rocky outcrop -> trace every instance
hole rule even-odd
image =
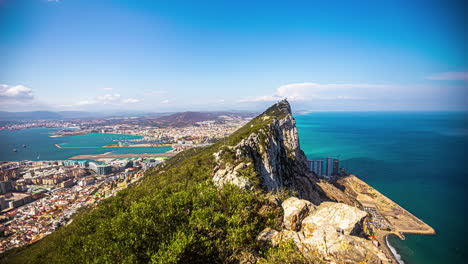
[[[268,243],[268,242],[272,241],[273,238],[276,238],[279,232],[271,228],[267,228],[264,230],[258,235],[257,240],[261,244],[263,245]]]
[[[306,157],[300,148],[298,134],[294,119],[292,116],[290,107],[288,101],[281,101],[267,110],[261,115],[246,125],[247,129],[252,127],[252,131],[233,146],[227,146],[214,155],[220,158],[228,152],[233,152],[234,159],[225,164],[221,162],[220,165],[215,168],[213,180],[216,184],[221,185],[230,182],[239,186],[244,187],[252,185],[239,177],[240,173],[235,168],[239,163],[247,161],[252,164],[263,187],[266,191],[275,191],[284,189],[293,191],[297,193],[298,197],[305,199],[317,204],[324,200],[326,196],[317,184],[318,178],[311,172],[307,168],[306,161]]]
[[[351,206],[341,203],[327,202],[323,202],[317,209],[313,214],[307,217],[302,221],[302,225],[309,226],[320,226],[329,225],[333,226],[337,230],[341,230],[344,234],[349,235],[354,230],[358,230],[361,226],[362,220],[367,214],[367,213],[355,207]]]
[[[291,241],[293,241],[303,256],[311,262],[318,260],[327,263],[387,263],[388,259],[384,253],[370,241],[350,234],[361,222],[366,213],[355,207],[340,203],[324,202],[318,208],[309,209],[309,202],[295,198],[289,198],[283,204],[285,221],[284,219],[284,225],[285,229],[277,231],[270,228],[266,229],[259,235],[258,240],[265,244],[268,240],[274,246]],[[308,212],[310,215],[304,218],[298,216],[305,214],[302,212]],[[302,226],[297,229],[297,225]]]
[[[369,263],[381,263],[388,260],[383,252],[369,241],[359,237],[345,235],[337,231],[335,227],[326,224],[322,226],[319,226],[310,233],[306,232],[303,233],[303,238],[296,245],[306,258],[316,258],[318,254],[323,260],[338,263],[358,263],[362,262]]]
[[[249,189],[250,187],[248,179],[242,176],[241,175],[241,171],[251,165],[251,163],[247,163],[241,162],[237,164],[227,163],[223,162],[220,157],[223,151],[221,151],[214,154],[215,158],[215,162],[219,165],[215,169],[212,181],[218,186],[221,187],[228,183],[233,184],[245,189]]]
[[[310,202],[306,200],[299,199],[295,197],[290,197],[282,203],[282,207],[284,212],[283,223],[284,227],[289,230],[298,231],[300,230],[303,219],[309,216],[312,211],[315,210],[315,206]]]

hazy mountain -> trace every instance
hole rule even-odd
[[[221,116],[231,116],[248,117],[252,117],[256,115],[252,113],[238,112],[194,112],[188,111],[190,112],[183,112],[166,115],[156,118],[155,122],[165,126],[172,126],[176,127],[181,126],[191,125],[197,122],[207,121],[212,120],[219,121],[223,120]]]

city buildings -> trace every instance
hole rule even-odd
[[[336,176],[339,175],[339,161],[338,159],[334,159],[333,162],[333,170],[332,175]]]
[[[333,168],[333,159],[331,157],[327,157],[326,162],[326,171],[325,175],[328,177],[331,177],[332,176]]]
[[[319,176],[323,176],[323,170],[324,164],[323,160],[316,160],[315,163],[316,164],[315,167],[316,171],[313,171]]]
[[[333,179],[331,178],[336,177],[340,176],[343,177],[347,175],[347,174],[344,168],[340,168],[339,165],[339,160],[337,159],[332,159],[331,157],[327,157],[325,161],[323,160],[307,160],[307,165],[310,171],[314,172],[317,176],[322,177],[328,179]]]
[[[139,182],[142,178],[146,169],[153,167],[165,160],[161,158],[151,159],[141,159],[102,159],[88,164],[96,163],[96,168],[103,167],[108,167],[112,169],[110,174],[99,175],[88,167],[82,167],[75,162],[59,161],[23,161],[13,163],[18,169],[18,176],[14,179],[9,179],[8,184],[14,191],[19,186],[25,187],[25,192],[11,192],[8,188],[6,194],[0,195],[0,235],[4,237],[0,242],[0,253],[13,248],[23,246],[39,240],[55,231],[58,227],[69,224],[71,218],[81,207],[95,205],[101,200],[114,195],[119,191]],[[69,179],[57,182],[65,173]],[[5,166],[0,168],[9,169]],[[5,181],[0,183],[6,185]]]

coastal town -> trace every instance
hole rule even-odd
[[[147,158],[145,159],[106,159],[94,161],[78,161],[74,160],[54,161],[38,161],[6,162],[1,164],[0,177],[0,204],[1,208],[0,223],[0,253],[15,247],[23,246],[36,241],[50,234],[56,229],[69,223],[73,215],[83,207],[94,206],[101,200],[114,195],[119,191],[139,182],[146,170],[160,163],[164,162],[165,158]]]
[[[180,122],[167,123],[163,123],[147,118],[109,118],[88,120],[79,119],[67,121],[61,120],[39,120],[32,122],[17,122],[0,126],[0,130],[6,130],[13,131],[32,128],[57,128],[51,132],[50,137],[65,137],[91,134],[95,133],[108,134],[116,134],[137,136],[141,137],[123,140],[115,140],[114,144],[96,147],[92,148],[142,147],[159,147],[164,146],[171,147],[173,152],[177,152],[194,147],[205,146],[229,135],[252,119],[252,114],[221,114],[214,117],[208,116],[204,118],[196,118],[184,116],[178,119],[177,113],[170,117],[175,118]],[[55,144],[56,148],[85,148],[83,147],[70,147],[59,144]],[[14,152],[20,151],[21,145],[10,150]],[[135,122],[138,119],[140,123]],[[125,154],[121,157],[125,158]]]

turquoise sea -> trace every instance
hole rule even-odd
[[[406,235],[406,240],[402,241],[394,236],[389,238],[390,243],[398,252],[405,264],[425,264],[466,263],[468,258],[467,227],[467,215],[466,211],[468,176],[467,162],[468,140],[468,113],[426,112],[394,112],[348,113],[313,113],[295,116],[299,132],[301,146],[309,159],[319,159],[327,157],[339,157],[344,167],[436,229],[437,236]]]
[[[12,161],[23,160],[63,160],[77,155],[92,154],[101,154],[111,152],[114,154],[125,154],[130,153],[134,154],[147,153],[163,153],[171,149],[170,147],[153,147],[131,148],[85,148],[75,149],[57,148],[54,144],[59,144],[64,147],[96,147],[119,143],[114,140],[125,140],[143,138],[138,136],[115,134],[105,134],[95,133],[84,135],[64,137],[50,137],[50,133],[60,129],[54,129],[38,128],[36,129],[27,129],[15,131],[4,130],[0,130],[0,161],[8,160]],[[17,149],[17,152],[12,152],[12,149]]]

